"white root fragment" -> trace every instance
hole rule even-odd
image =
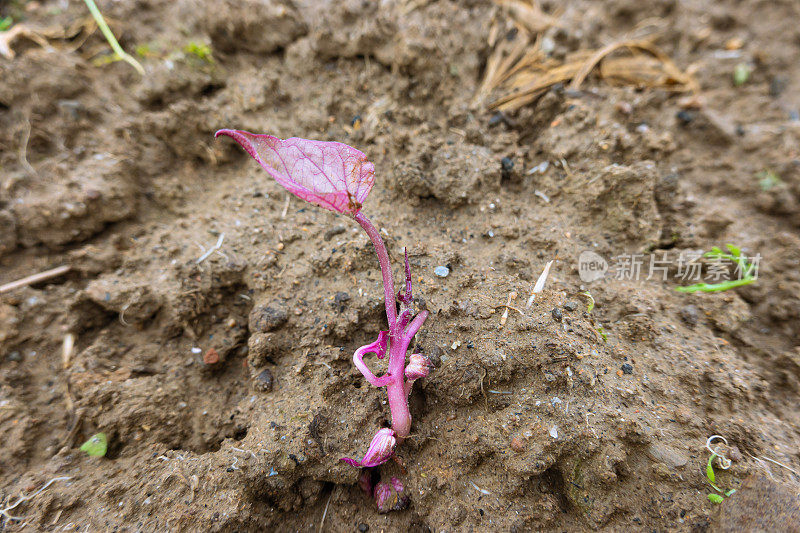
[[[224,233],[221,233],[218,240],[216,244],[202,254],[196,261],[197,264],[200,264],[212,254],[220,249],[223,243],[225,235]]]

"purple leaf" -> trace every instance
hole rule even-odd
[[[295,137],[284,140],[268,135],[253,134],[245,131],[224,129],[218,131],[214,136],[227,135],[234,139],[279,183],[290,192],[300,198],[332,211],[354,215],[360,210],[374,183],[374,166],[361,151],[341,143],[309,140]]]

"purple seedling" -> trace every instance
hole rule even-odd
[[[371,467],[385,463],[393,454],[396,443],[409,436],[412,418],[409,411],[408,400],[414,381],[428,375],[430,363],[422,354],[412,354],[406,366],[406,355],[409,345],[428,317],[427,310],[415,314],[412,305],[411,275],[407,252],[405,252],[405,291],[395,294],[394,280],[388,253],[377,229],[361,210],[362,206],[374,184],[374,166],[362,152],[342,143],[317,141],[295,138],[283,140],[272,136],[225,129],[217,132],[215,136],[226,135],[232,137],[280,184],[290,192],[300,198],[332,211],[350,216],[365,230],[373,245],[380,265],[383,280],[386,312],[389,330],[380,332],[377,340],[356,350],[353,357],[356,367],[373,386],[387,388],[393,427],[380,429],[373,439],[367,452],[361,462],[346,457],[341,460],[354,466]],[[363,356],[372,352],[380,359],[389,356],[388,369],[384,376],[376,377],[364,363]]]

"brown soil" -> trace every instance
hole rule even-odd
[[[99,3],[127,51],[144,45],[145,78],[123,62],[97,66],[91,60],[108,49],[99,33],[52,40],[48,49],[22,36],[11,44],[17,56],[0,62],[0,284],[67,263],[73,270],[61,277],[0,295],[0,509],[55,477],[70,476],[8,512],[23,521],[0,518],[0,530],[181,531],[315,530],[338,531],[469,531],[582,530],[701,531],[714,528],[718,508],[708,498],[706,437],[723,434],[732,446],[733,467],[717,476],[721,488],[738,488],[750,474],[771,477],[797,494],[797,478],[763,456],[800,471],[800,100],[798,5],[795,1],[544,1],[561,25],[548,31],[555,56],[600,47],[653,22],[660,30],[659,46],[698,81],[705,108],[686,108],[673,92],[606,83],[593,73],[578,92],[555,86],[535,102],[502,118],[473,101],[491,50],[486,39],[500,8],[485,1],[366,2],[141,0]],[[384,230],[397,275],[403,246],[408,246],[419,302],[432,316],[416,340],[437,366],[412,394],[413,432],[380,474],[402,477],[412,502],[407,510],[380,515],[357,487],[358,471],[338,459],[362,455],[376,429],[390,419],[384,392],[370,387],[351,363],[352,352],[385,328],[379,270],[367,238],[351,221],[292,199],[229,139],[214,141],[213,132],[221,127],[345,142],[366,152],[377,168],[376,185],[364,211]],[[763,256],[758,283],[719,294],[679,294],[674,281],[602,280],[583,286],[576,268],[580,252],[589,249],[608,257],[624,253],[699,250],[726,243]],[[0,7],[33,29],[68,28],[87,15],[82,2],[16,0]],[[109,435],[107,457],[89,458],[78,446],[99,430]],[[534,281],[550,259],[556,259],[545,291],[525,310]],[[183,51],[188,42],[210,43],[214,63]],[[739,62],[752,65],[750,80],[735,88],[731,74]],[[519,296],[502,329],[500,307],[514,290]],[[762,188],[757,173],[771,169],[781,181]],[[76,342],[67,364],[61,347],[69,334]],[[224,234],[219,252],[196,262]],[[439,264],[451,268],[446,279],[432,274]],[[598,304],[587,314],[585,288]],[[528,171],[546,160],[551,164],[543,174]]]

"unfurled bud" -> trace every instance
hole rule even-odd
[[[409,505],[410,499],[402,494],[404,489],[402,482],[398,478],[392,477],[389,483],[383,482],[376,484],[374,491],[374,495],[379,513],[387,513],[391,511],[397,511],[405,509]]]
[[[406,378],[413,381],[428,376],[430,369],[430,361],[421,354],[412,354],[409,358],[409,362],[405,369],[405,374]]]
[[[380,465],[386,462],[393,454],[396,443],[396,439],[394,431],[388,428],[384,428],[379,430],[373,438],[369,447],[364,457],[361,462],[348,458],[342,458],[341,460],[353,466],[364,467],[372,467]]]

